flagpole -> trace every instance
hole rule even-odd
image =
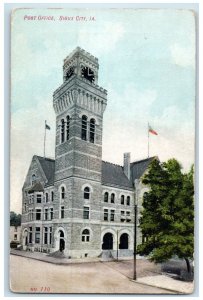
[[[149,121],[148,123],[148,159],[149,157]]]
[[[46,119],[45,121],[45,127],[44,140],[44,159],[45,157],[45,150],[46,136]]]

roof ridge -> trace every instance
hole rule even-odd
[[[106,161],[102,160],[102,162],[110,164],[116,166],[122,167],[123,169],[123,167],[124,166],[120,165]]]
[[[43,157],[39,155],[33,155],[36,156],[38,158],[40,158],[46,160],[55,161],[55,159],[53,158],[47,157]]]
[[[153,156],[151,157],[150,157],[143,159],[131,162],[130,164],[132,164],[146,161],[154,158],[158,156]]]

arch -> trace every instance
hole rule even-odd
[[[55,247],[56,245],[56,249],[62,252],[65,250],[66,242],[66,235],[65,231],[63,227],[58,227],[55,232],[54,236],[56,244]]]
[[[106,191],[104,194],[104,202],[108,202],[109,193]]]
[[[122,233],[120,236],[119,250],[120,249],[128,249],[129,247],[129,235],[126,233]]]
[[[93,143],[95,142],[95,120],[96,119],[92,118],[90,119],[90,123],[89,127],[90,125],[89,129],[90,133],[89,138],[90,142]]]
[[[118,233],[118,241],[120,244],[120,239],[123,234],[127,234],[128,236],[128,249],[131,249],[132,250],[134,246],[134,233],[133,229],[132,231],[125,228],[126,229],[121,229]]]
[[[81,139],[86,141],[87,139],[87,116],[85,115],[82,116],[81,129]]]
[[[86,183],[82,185],[81,190],[82,191],[84,191],[85,187],[89,187],[91,194],[93,191],[93,187],[88,183]]]
[[[112,250],[113,248],[113,234],[110,232],[108,232],[104,234],[103,238],[102,249],[105,250]]]

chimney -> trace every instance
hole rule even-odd
[[[128,178],[130,181],[130,153],[128,152],[129,153],[124,153],[124,172],[125,174]]]

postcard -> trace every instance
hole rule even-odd
[[[194,166],[195,156],[196,38],[195,13],[188,9],[162,9],[84,8],[44,9],[19,8],[12,11],[11,18],[11,122],[10,135],[11,141],[10,164],[10,288],[13,293],[52,294],[192,294],[194,287]]]

